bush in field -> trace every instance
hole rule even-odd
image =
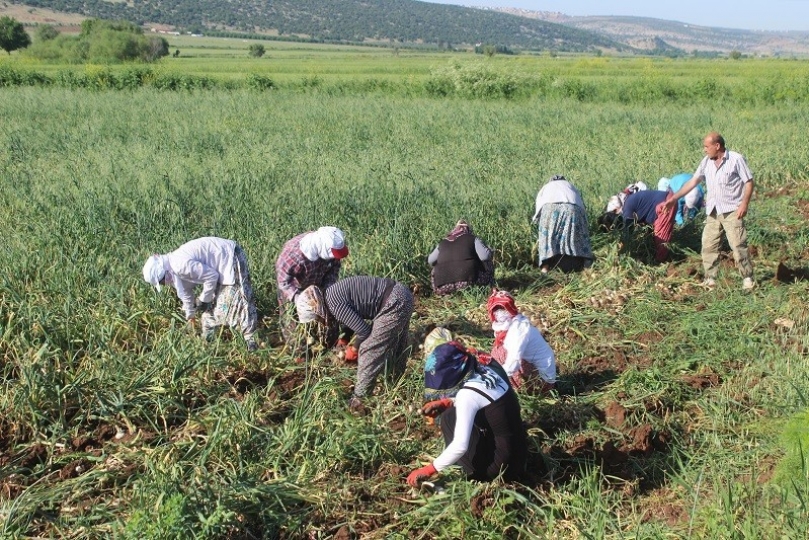
[[[54,26],[45,24],[38,27],[35,33],[36,41],[39,42],[47,41],[55,39],[61,34],[59,32]]]
[[[262,57],[266,51],[264,45],[260,44],[251,44],[248,49],[250,57],[258,58]]]
[[[258,74],[252,73],[247,76],[246,82],[246,86],[251,89],[258,90],[267,90],[275,88],[274,82],[268,77]]]
[[[0,47],[9,54],[13,51],[24,48],[29,46],[31,42],[30,36],[26,33],[22,24],[16,20],[10,17],[5,16],[0,19]]]
[[[436,96],[447,96],[454,95],[467,98],[511,98],[521,94],[528,95],[539,86],[539,81],[531,75],[513,73],[495,69],[483,63],[461,65],[455,64],[433,71],[425,83],[425,89],[428,94]]]
[[[93,62],[98,63],[113,63],[131,61],[152,62],[169,54],[168,42],[162,37],[144,35],[142,29],[128,22],[114,22],[95,19],[88,19],[82,23],[82,29],[78,37],[60,35],[52,39],[40,41],[30,48],[30,55],[43,60],[77,63]]]

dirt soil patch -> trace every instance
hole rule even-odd
[[[250,391],[254,388],[262,388],[267,386],[268,378],[266,374],[258,371],[242,370],[238,370],[225,376],[226,381],[232,386],[234,391],[238,397],[243,397],[246,392]]]
[[[627,410],[619,403],[615,401],[608,404],[604,409],[604,414],[605,422],[610,428],[619,429],[623,426],[626,419]]]
[[[722,381],[721,378],[717,373],[710,371],[707,372],[693,375],[686,375],[681,378],[682,381],[692,388],[698,390],[702,390],[713,387],[719,387]]]
[[[775,274],[775,281],[783,283],[793,283],[797,281],[802,281],[809,280],[809,269],[801,268],[792,269],[786,266],[783,262],[779,262]]]

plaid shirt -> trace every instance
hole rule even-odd
[[[298,235],[286,242],[276,262],[276,270],[279,304],[286,302],[291,302],[296,292],[301,291],[312,285],[317,285],[323,289],[336,282],[341,266],[341,261],[334,259],[319,259],[312,261],[306,258],[300,248],[300,241],[309,232]]]
[[[715,209],[719,213],[734,212],[743,201],[744,185],[754,178],[743,156],[727,149],[718,168],[708,156],[704,157],[695,173],[696,176],[704,177],[707,185],[706,212],[709,216]]]

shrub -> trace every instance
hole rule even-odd
[[[262,57],[265,53],[265,47],[261,44],[258,43],[249,45],[249,54],[251,57],[258,58]]]
[[[139,27],[123,22],[102,21],[97,19],[88,19],[82,23],[82,29],[78,37],[60,35],[53,38],[39,41],[30,49],[30,54],[35,57],[44,60],[74,63],[114,63],[132,61],[152,62],[169,54],[169,44],[164,38],[156,36],[146,36]]]
[[[268,77],[259,74],[251,73],[247,77],[246,82],[246,86],[251,89],[256,90],[262,91],[271,89],[275,88],[274,82]]]

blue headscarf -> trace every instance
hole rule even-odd
[[[470,354],[455,342],[449,342],[438,346],[430,353],[426,360],[424,369],[425,383],[424,397],[428,401],[454,397],[466,381],[476,373],[477,361],[476,357]]]

